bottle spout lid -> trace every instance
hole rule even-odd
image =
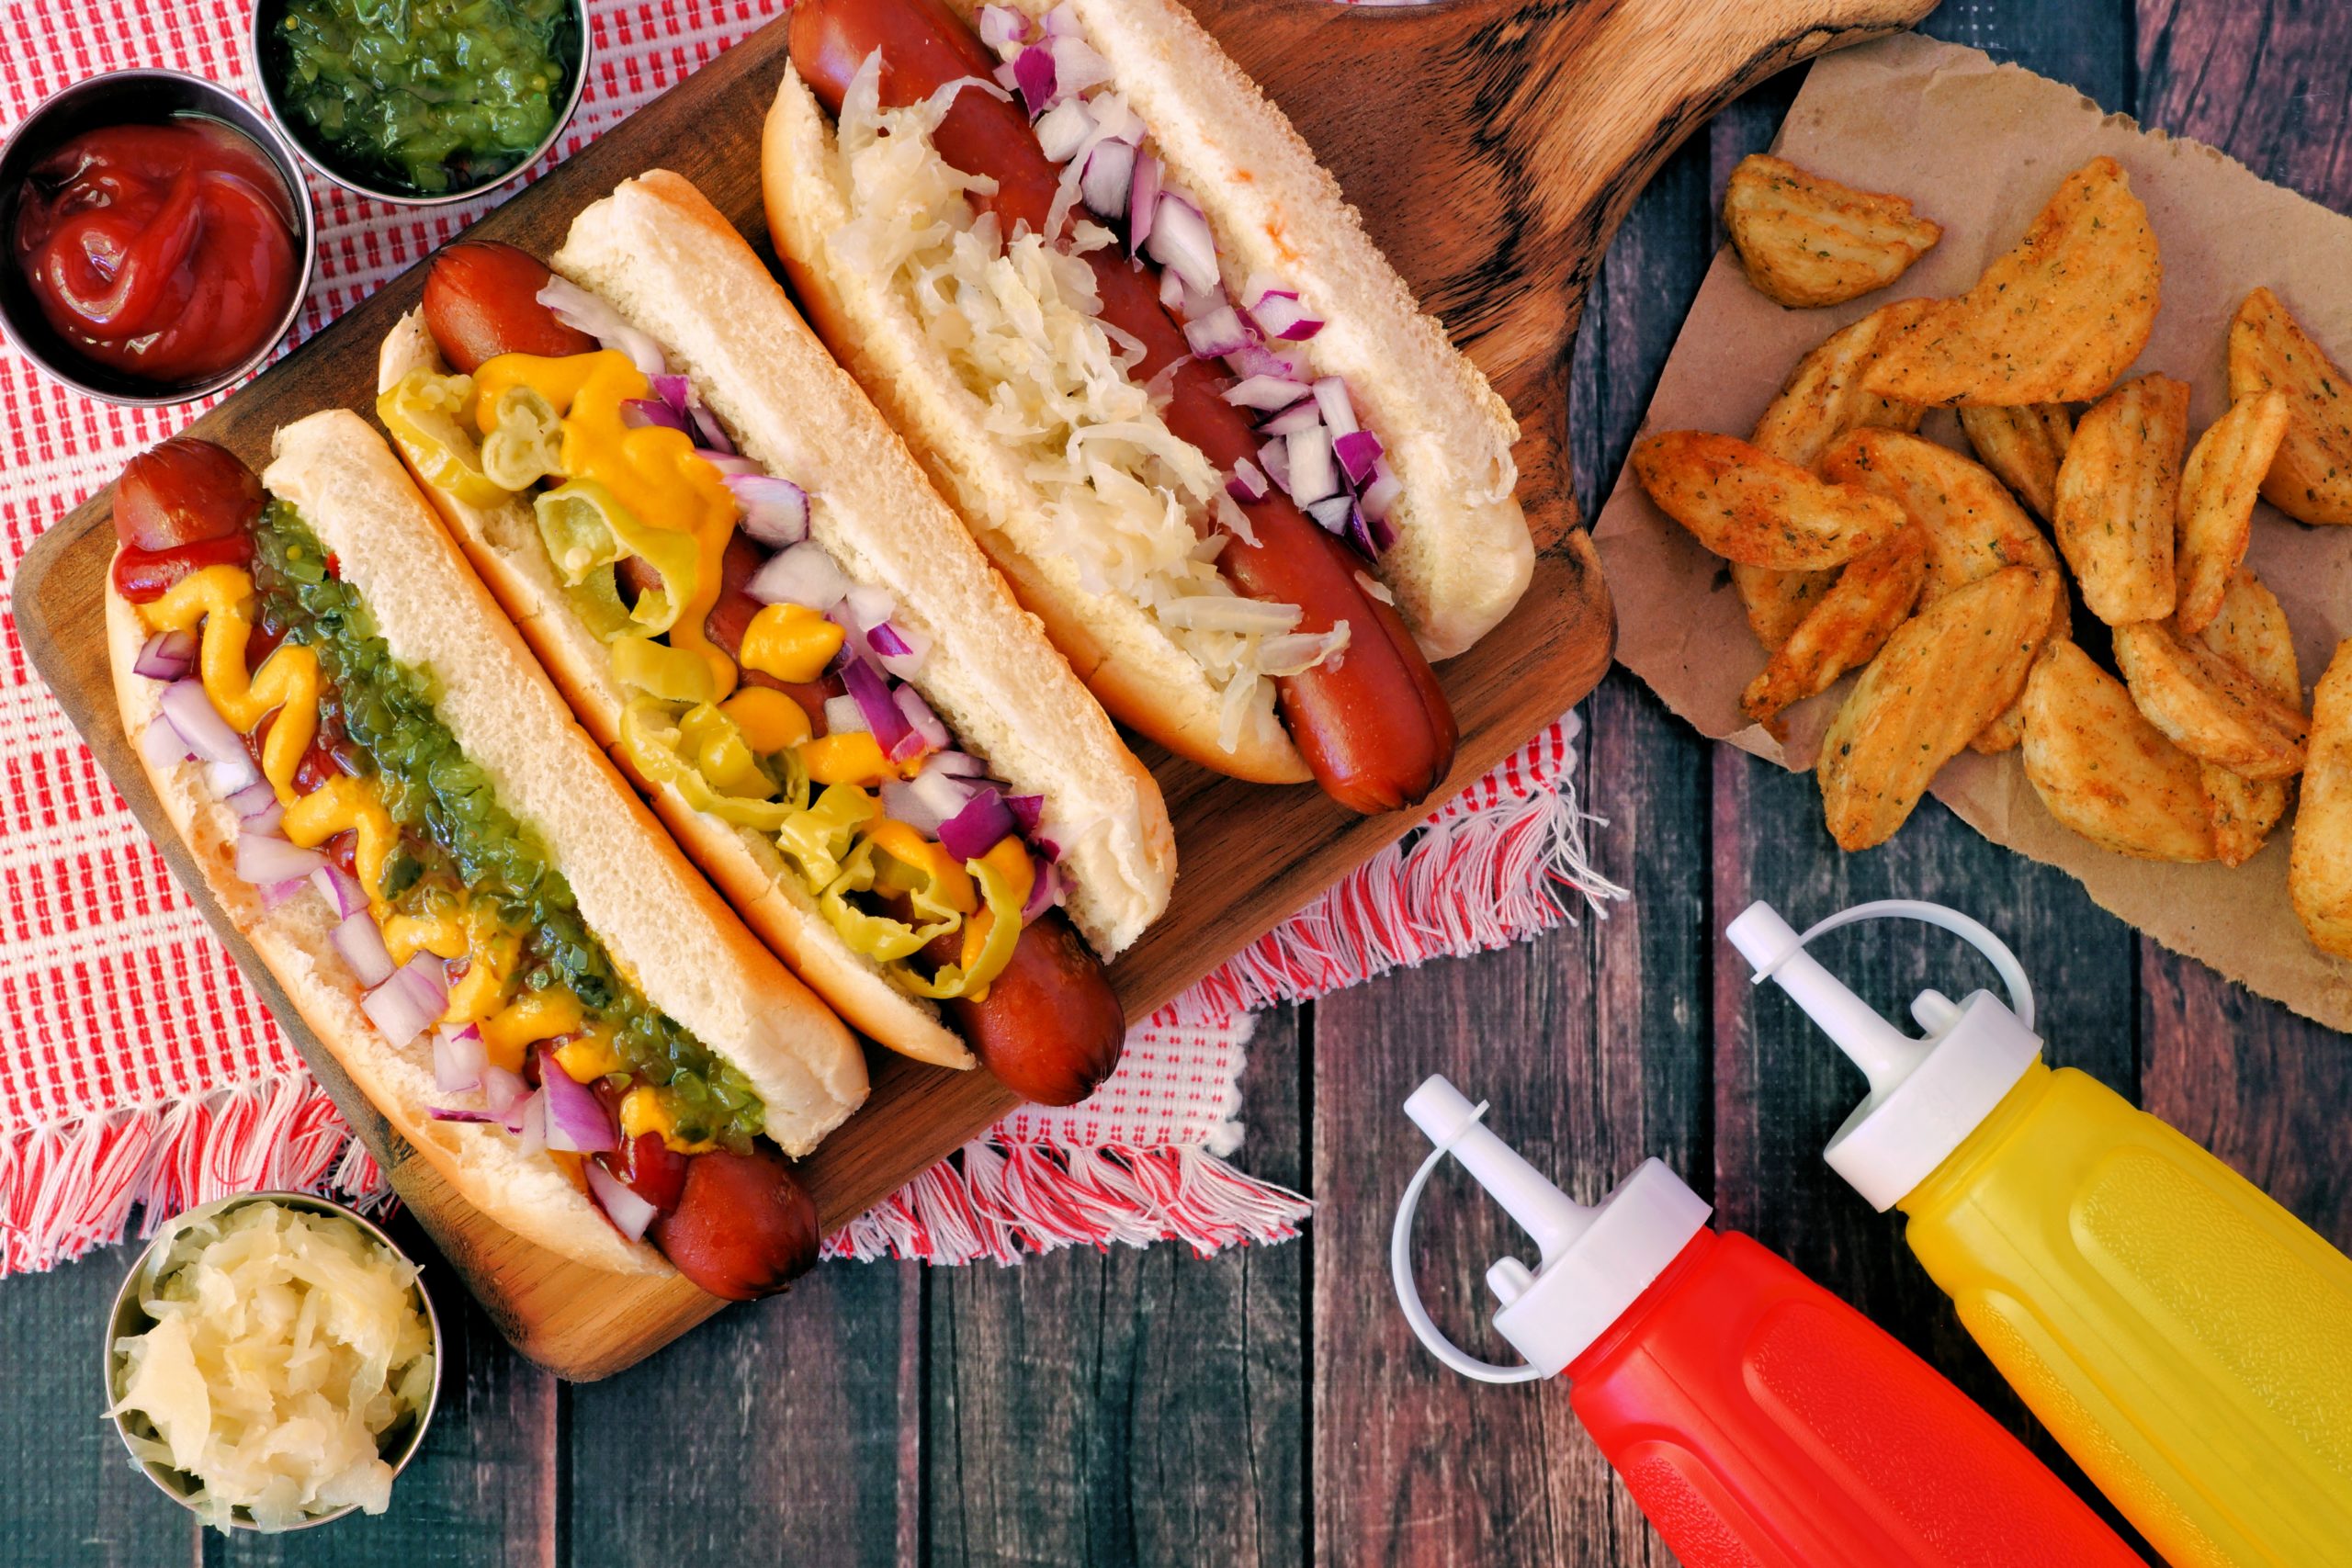
[[[1423,1344],[1452,1369],[1484,1382],[1519,1382],[1556,1374],[1611,1326],[1704,1225],[1710,1208],[1659,1161],[1647,1160],[1596,1206],[1577,1204],[1481,1122],[1487,1105],[1474,1104],[1443,1077],[1431,1077],[1408,1099],[1404,1109],[1435,1145],[1403,1195],[1392,1235],[1392,1272],[1401,1306]],[[1451,1154],[1534,1240],[1540,1255],[1534,1269],[1512,1256],[1497,1259],[1487,1278],[1498,1303],[1493,1323],[1529,1363],[1513,1369],[1478,1360],[1461,1351],[1436,1328],[1420,1301],[1408,1254],[1411,1228],[1421,1190]]]
[[[1882,1212],[1891,1207],[1925,1179],[1975,1129],[2040,1056],[2041,1042],[2032,1032],[2034,1007],[2030,984],[2012,952],[1981,923],[1942,906],[1913,900],[1883,900],[1852,907],[1799,933],[1767,903],[1756,902],[1730,923],[1725,935],[1755,968],[1753,984],[1778,983],[1868,1077],[1870,1093],[1830,1141],[1826,1160]],[[1804,950],[1814,937],[1845,925],[1884,917],[1915,919],[1961,934],[1991,961],[2009,993],[2013,1009],[1981,988],[1956,1004],[1937,989],[1924,990],[1910,1010],[1927,1035],[1916,1038],[1896,1029]]]

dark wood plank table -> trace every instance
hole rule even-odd
[[[120,1249],[0,1287],[0,1559],[14,1563],[718,1563],[1619,1564],[1668,1560],[1572,1421],[1559,1389],[1468,1387],[1419,1354],[1389,1300],[1384,1249],[1393,1201],[1422,1148],[1396,1107],[1430,1070],[1495,1100],[1497,1123],[1585,1198],[1651,1153],[1681,1168],[1729,1224],[1783,1251],[1932,1359],[2073,1477],[1902,1250],[1895,1219],[1871,1214],[1819,1161],[1819,1146],[1856,1097],[1856,1080],[1778,998],[1756,999],[1714,933],[1753,897],[1802,914],[1896,893],[1957,902],[2001,927],[2037,974],[2054,1058],[2090,1069],[2205,1142],[2339,1245],[2352,1239],[2352,1044],[2137,940],[2060,874],[1994,850],[1930,802],[1889,849],[1847,860],[1825,838],[1812,782],[1704,745],[1622,674],[1592,698],[1586,785],[1603,867],[1636,890],[1631,906],[1521,948],[1398,976],[1264,1021],[1249,1068],[1247,1168],[1310,1189],[1323,1207],[1303,1242],[1197,1261],[1176,1248],[1053,1256],[1013,1269],[831,1266],[783,1301],[729,1312],[640,1368],[600,1384],[565,1388],[514,1357],[458,1294],[442,1292],[452,1359],[441,1416],[388,1516],[276,1540],[205,1537],[126,1464],[94,1398],[98,1316],[129,1260]],[[2205,139],[2321,202],[2352,210],[2352,9],[2247,0],[1948,0],[1925,30],[2016,60],[2165,129]],[[1767,142],[1798,83],[1793,73],[1753,92],[1677,154],[1637,205],[1594,288],[1574,369],[1575,461],[1588,507],[1615,471],[1717,237],[1712,202],[1733,162]],[[1503,1355],[1483,1326],[1483,1268],[1515,1238],[1456,1182],[1431,1193],[1423,1280],[1464,1343]],[[1890,1007],[1947,969],[1901,933],[1837,940],[1839,965]]]

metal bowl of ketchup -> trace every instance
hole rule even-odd
[[[291,331],[311,282],[316,249],[315,218],[298,157],[266,118],[223,87],[173,71],[131,68],[88,78],[51,96],[0,143],[0,329],[18,350],[54,378],[106,401],[159,406],[201,398],[257,368]]]

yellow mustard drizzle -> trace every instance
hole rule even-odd
[[[613,349],[560,358],[510,353],[491,358],[476,371],[476,424],[485,435],[495,429],[498,400],[518,385],[540,393],[561,417],[561,460],[567,476],[600,484],[645,525],[691,536],[700,550],[699,578],[670,634],[671,645],[701,655],[711,665],[717,696],[732,691],[738,677],[733,660],[708,640],[704,624],[720,592],[725,552],[739,510],[718,468],[695,455],[693,440],[682,432],[653,424],[630,429],[623,418],[624,402],[652,396],[651,384],[626,355]]]

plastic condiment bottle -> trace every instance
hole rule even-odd
[[[1708,1228],[1709,1206],[1656,1158],[1645,1161],[1596,1208],[1575,1203],[1478,1121],[1484,1111],[1436,1076],[1409,1097],[1405,1110],[1438,1146],[1406,1191],[1392,1244],[1392,1267],[1400,1302],[1422,1341],[1449,1366],[1485,1382],[1518,1382],[1567,1372],[1571,1405],[1663,1538],[1688,1568],[2140,1568],[2140,1559],[2008,1432],[1888,1334],[1753,1239]],[[1497,1328],[1531,1363],[1510,1369],[1473,1359],[1445,1338],[1421,1307],[1408,1252],[1412,1215],[1429,1175],[1451,1153],[1540,1245],[1536,1269],[1507,1256],[1489,1269]]]
[[[2352,1564],[2352,1262],[2203,1148],[2081,1072],[2041,1063],[2029,984],[2011,952],[1978,923],[1939,906],[1891,901],[1851,908],[1800,936],[1766,904],[1755,904],[1730,925],[1729,938],[1758,973],[1783,987],[1870,1077],[1870,1096],[1828,1144],[1827,1160],[1880,1210],[1901,1208],[1912,1247],[1983,1348],[2086,1472],[2159,1552],[2177,1566]],[[1887,916],[1921,919],[1964,935],[1995,963],[2015,1008],[1979,989],[1958,1005],[1930,989],[1912,1004],[1926,1039],[1901,1034],[1802,950],[1805,941],[1831,927]]]

